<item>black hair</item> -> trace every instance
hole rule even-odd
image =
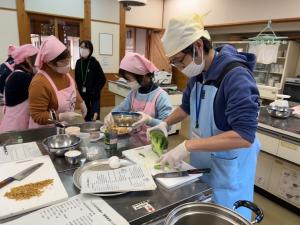
[[[203,47],[205,54],[208,54],[211,49],[213,48],[212,46],[212,42],[204,37],[199,38],[203,41]],[[189,45],[186,49],[182,50],[183,53],[193,55],[193,52],[194,44]]]
[[[32,64],[30,65],[26,60],[21,63],[17,64],[14,65],[14,70],[21,70],[25,72],[27,72],[31,74],[33,74],[33,66]]]
[[[120,68],[119,71],[119,77],[121,77],[125,79],[126,81],[127,79],[125,75],[128,74],[132,75],[137,81],[141,86],[143,80],[143,76],[130,72]],[[152,78],[154,77],[154,73],[146,73],[148,74],[144,75]]]
[[[90,50],[90,55],[88,56],[91,56],[93,52],[93,45],[91,41],[87,40],[83,40],[81,41],[79,46],[83,45],[82,44],[86,45],[84,46]]]

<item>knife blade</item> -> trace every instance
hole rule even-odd
[[[45,163],[38,163],[36,164],[35,164],[18,173],[13,176],[9,177],[4,180],[0,182],[0,189],[12,182],[16,180],[20,181],[22,180],[31,174],[43,165]]]
[[[172,172],[160,173],[153,176],[155,178],[171,178],[180,177],[189,176],[190,174],[207,173],[208,173],[212,170],[209,168],[204,168],[200,169],[195,169],[180,171],[176,172]]]

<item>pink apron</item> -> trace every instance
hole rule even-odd
[[[58,109],[54,111],[61,113],[66,112],[70,112],[74,111],[76,102],[76,88],[75,83],[70,74],[66,74],[68,77],[70,81],[70,86],[64,89],[60,90],[58,90],[56,86],[52,80],[46,72],[42,70],[39,70],[39,73],[42,73],[47,79],[51,85],[55,92],[57,97],[58,103]],[[29,127],[29,128],[33,128],[46,127],[50,125],[40,125],[34,122],[32,118],[30,116]]]
[[[138,91],[134,92],[133,94],[131,106],[131,111],[136,112],[140,111],[145,113],[145,114],[149,115],[154,118],[155,118],[156,114],[156,102],[159,96],[164,90],[160,87],[159,86],[157,91],[156,89],[157,92],[151,101],[141,101],[136,98],[135,97]],[[141,142],[145,144],[148,144],[146,134],[148,127],[147,125],[144,125],[140,127],[137,132],[133,134],[134,137],[140,139]]]
[[[28,129],[29,120],[30,116],[29,111],[29,103],[28,99],[23,102],[15,106],[10,107],[8,106],[4,106],[4,113],[0,126],[0,132],[17,131]],[[12,73],[7,77],[6,82],[11,77],[13,73]],[[15,71],[19,71],[23,72],[24,71],[18,70]],[[5,100],[5,95],[4,98]]]

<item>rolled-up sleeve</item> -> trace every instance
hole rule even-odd
[[[225,116],[229,125],[231,126],[232,130],[236,131],[241,137],[251,143],[255,142],[254,141],[258,123],[259,101],[259,93],[254,79],[250,72],[244,68],[237,68],[228,73],[223,81],[224,83],[224,95],[226,103]]]
[[[196,81],[196,78],[192,78],[188,81],[187,88],[184,90],[182,98],[182,102],[180,106],[183,111],[189,115],[190,115],[190,94],[194,85]]]

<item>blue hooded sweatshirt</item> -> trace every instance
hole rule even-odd
[[[214,100],[214,117],[216,125],[219,130],[226,131],[234,130],[236,132],[244,139],[251,143],[254,142],[258,121],[259,103],[259,92],[254,77],[252,76],[252,72],[255,66],[256,59],[254,54],[244,53],[239,53],[232,45],[224,45],[223,47],[217,48],[213,61],[208,71],[190,79],[183,95],[181,108],[188,114],[190,114],[190,93],[196,82],[202,82],[204,75],[205,83],[212,81],[216,81],[222,73],[223,69],[230,63],[235,62],[243,63],[246,67],[239,66],[229,71],[225,76],[219,87],[219,88]]]

